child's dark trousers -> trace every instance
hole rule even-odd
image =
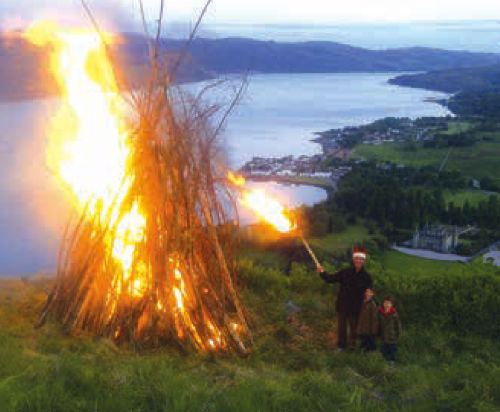
[[[385,359],[389,360],[394,361],[396,360],[397,348],[397,344],[395,344],[383,343],[381,351]]]
[[[362,350],[367,351],[372,351],[376,350],[375,336],[371,335],[360,335],[360,346]]]

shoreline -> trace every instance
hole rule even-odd
[[[332,182],[327,181],[323,181],[319,179],[298,176],[296,177],[291,176],[269,175],[247,174],[243,173],[242,175],[246,180],[256,182],[274,182],[282,184],[295,185],[299,185],[310,186],[320,188],[325,190],[329,195],[337,189]]]

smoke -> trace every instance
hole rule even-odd
[[[38,0],[36,7],[31,0],[3,0],[0,6],[0,30],[5,31],[22,30],[35,21],[47,19],[56,20],[60,26],[87,26],[91,24],[87,13],[79,0]],[[142,27],[137,0],[87,0],[87,4],[101,27],[105,30],[123,32],[140,31]]]

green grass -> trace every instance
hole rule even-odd
[[[380,258],[380,264],[386,269],[397,273],[402,276],[409,277],[419,276],[423,273],[438,273],[442,275],[454,274],[458,275],[470,271],[470,266],[464,263],[449,261],[440,261],[420,258],[393,250],[384,253]]]
[[[423,148],[420,144],[417,151],[408,151],[404,150],[405,144],[396,142],[382,143],[384,144],[374,145],[360,144],[355,147],[354,152],[354,157],[360,158],[366,160],[386,161],[398,164],[402,164],[416,166],[439,165],[448,150],[446,149]]]
[[[444,190],[443,193],[446,204],[451,202],[458,206],[463,206],[463,205],[467,199],[471,206],[476,206],[481,200],[487,200],[490,194],[480,190],[474,189],[467,189],[463,190]]]
[[[431,312],[421,321],[410,314],[403,319],[405,335],[399,346],[398,364],[389,364],[378,353],[366,354],[358,352],[333,354],[335,332],[334,307],[336,287],[323,283],[309,265],[294,263],[287,277],[279,268],[281,260],[274,252],[268,257],[247,250],[239,270],[243,297],[252,316],[255,345],[252,356],[242,359],[227,355],[214,357],[206,354],[181,354],[169,349],[139,354],[125,347],[117,347],[107,339],[96,339],[83,334],[68,337],[53,320],[39,330],[33,328],[46,297],[45,291],[50,285],[50,280],[0,280],[0,411],[5,412],[43,412],[242,411],[426,411],[497,411],[500,407],[500,349],[496,340],[457,332],[439,325],[440,314]],[[438,290],[430,280],[442,278],[469,279],[476,270],[494,271],[491,267],[427,261],[389,251],[379,260],[372,259],[368,267],[380,288],[387,284],[386,277],[394,276],[396,288],[400,288],[399,302],[409,308],[427,307],[438,308],[442,302],[430,295],[430,302],[417,300],[411,307],[411,301],[420,288],[429,284],[429,292]],[[289,299],[301,308],[295,319],[287,320],[284,303]],[[489,283],[482,281],[470,289],[472,306],[484,310],[473,295]],[[351,227],[343,239],[368,235],[359,227]],[[443,292],[453,295],[454,291],[444,287]],[[422,281],[422,270],[430,281]]]
[[[469,148],[454,148],[446,166],[447,170],[455,169],[459,170],[466,176],[477,178],[490,177],[500,183],[499,165],[500,153],[500,133],[483,134],[494,139],[491,141],[482,141]]]
[[[449,134],[456,134],[465,132],[471,129],[474,125],[474,124],[470,122],[458,121],[448,122],[448,130],[444,133]]]
[[[360,244],[371,238],[365,226],[360,224],[358,225],[350,225],[345,230],[340,233],[333,233],[320,238],[314,238],[310,240],[311,246],[329,252],[337,252],[352,248],[353,245]]]
[[[263,248],[250,247],[246,246],[241,249],[240,254],[241,258],[250,260],[260,265],[267,267],[272,267],[282,269],[286,267],[287,261],[285,257],[281,254],[277,252],[266,250]]]
[[[500,184],[500,176],[498,172],[498,167],[500,156],[500,133],[481,133],[481,137],[487,137],[493,139],[490,141],[479,140],[474,146],[468,147],[456,147],[452,148],[451,153],[444,170],[459,170],[463,175],[471,178],[480,179],[484,177],[490,177]],[[404,151],[405,143],[393,143],[386,143],[379,145],[370,145],[362,144],[355,147],[354,154],[355,157],[367,160],[388,161],[398,164],[418,166],[432,165],[438,167],[448,152],[448,148],[423,148],[421,143],[417,144],[417,151]]]

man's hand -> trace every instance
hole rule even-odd
[[[317,272],[320,273],[324,272],[325,271],[323,267],[324,266],[318,265],[317,268]]]

